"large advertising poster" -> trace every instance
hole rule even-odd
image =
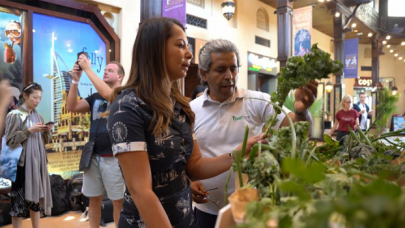
[[[36,110],[44,117],[44,122],[51,121],[55,122],[52,142],[46,145],[49,163],[48,168],[50,173],[57,173],[67,178],[78,171],[78,167],[82,150],[89,137],[89,114],[84,114],[72,113],[66,110],[66,100],[70,87],[72,79],[71,70],[74,64],[77,60],[77,53],[84,51],[88,52],[92,70],[101,78],[103,77],[104,69],[106,65],[106,45],[93,28],[88,24],[50,16],[34,13],[33,18],[33,61],[34,81],[42,85],[43,91],[42,101]],[[87,97],[96,91],[90,80],[84,72],[79,83],[78,99]]]
[[[23,52],[22,52],[24,28],[23,25],[23,12],[18,10],[0,7],[0,72],[0,79],[3,78],[8,79],[10,82],[12,87],[12,94],[15,98],[16,101],[20,94],[23,84],[23,64],[24,66],[23,57]]]
[[[294,52],[294,56],[302,56],[310,52],[311,48],[312,25],[312,6],[308,6],[310,7],[299,8],[294,10],[293,25]]]

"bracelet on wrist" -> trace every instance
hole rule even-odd
[[[305,112],[301,113],[296,112],[295,115],[302,116],[307,116],[309,111],[308,112],[308,108]]]
[[[72,84],[77,84],[78,86],[79,82],[79,81],[72,80]]]

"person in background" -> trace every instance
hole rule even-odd
[[[46,151],[45,146],[51,138],[50,132],[54,124],[45,125],[43,119],[36,109],[41,101],[42,95],[42,89],[40,85],[36,83],[32,83],[22,89],[24,90],[20,96],[22,104],[19,108],[8,113],[6,120],[6,131],[5,129],[6,144],[11,147],[15,146],[22,145],[23,150],[17,166],[17,174],[15,182],[12,183],[11,196],[11,212],[13,228],[22,228],[22,218],[31,218],[32,227],[39,228],[40,210],[44,211],[46,215],[51,215],[52,201],[50,182],[48,172]]]
[[[195,134],[203,156],[211,158],[216,158],[235,150],[244,137],[245,127],[249,125],[249,137],[260,133],[269,116],[275,113],[274,107],[266,102],[271,100],[269,94],[256,91],[247,90],[237,87],[239,68],[241,64],[239,52],[235,44],[227,40],[217,39],[208,42],[200,49],[199,58],[199,74],[202,84],[208,86],[203,95],[192,101],[190,105],[196,116],[194,127]],[[214,228],[219,209],[225,206],[225,185],[228,173],[223,173],[207,180],[193,182],[191,185],[193,200],[198,203],[194,209],[196,224],[198,228]],[[312,118],[308,110],[316,98],[318,82],[309,82],[306,86],[296,90],[295,95],[295,114],[285,109],[289,116],[295,121],[309,121],[312,126]],[[289,126],[288,120],[283,112],[277,116],[278,122],[275,127]],[[232,173],[228,188],[228,196],[234,192],[235,186],[235,177]],[[217,189],[211,191],[208,189]]]
[[[349,95],[345,95],[342,99],[342,100],[340,104],[340,110],[336,113],[335,117],[336,119],[334,124],[332,128],[329,133],[330,137],[331,136],[337,127],[338,131],[336,139],[339,141],[346,135],[350,134],[349,129],[355,130],[359,125],[359,119],[358,121],[359,114],[356,110],[352,108],[352,97]]]
[[[11,97],[10,89],[10,85],[8,80],[1,80],[0,83],[0,132],[3,132],[4,126],[4,122],[6,118],[6,115],[8,112],[7,108],[9,104],[9,102],[12,96]]]
[[[73,68],[72,73],[73,78],[71,87],[68,95],[66,108],[71,112],[82,113],[90,112],[91,116],[90,139],[96,138],[95,143],[94,152],[90,168],[84,171],[83,184],[83,194],[89,198],[89,220],[91,228],[99,228],[101,217],[101,208],[103,196],[106,192],[108,197],[113,203],[113,213],[115,225],[118,226],[119,215],[122,208],[124,193],[124,181],[119,166],[118,161],[112,154],[111,142],[107,130],[107,119],[99,116],[108,110],[110,105],[108,101],[113,90],[121,85],[121,82],[125,74],[124,69],[120,63],[116,62],[111,62],[106,65],[104,72],[103,79],[100,79],[91,68],[91,64],[88,58],[82,53]],[[77,94],[78,88],[83,70],[92,82],[98,92],[91,95],[85,99],[77,100]]]
[[[108,126],[114,154],[118,158],[124,177],[126,185],[125,198],[118,228],[146,227],[151,228],[178,228],[195,227],[192,209],[192,196],[189,179],[196,180],[209,178],[229,170],[233,161],[233,153],[225,150],[223,155],[213,158],[203,158],[193,132],[194,114],[190,107],[188,99],[180,93],[178,81],[186,76],[192,58],[192,54],[187,47],[188,41],[184,27],[178,20],[163,17],[150,19],[143,21],[139,28],[133,49],[131,72],[127,84],[114,91],[108,122]],[[249,138],[246,148],[248,153],[255,143],[262,140],[262,134]],[[237,149],[241,151],[242,141]]]
[[[10,98],[10,102],[7,110],[7,113],[18,108],[18,100],[15,96],[11,96]]]
[[[366,131],[368,127],[367,125],[368,125],[367,120],[371,118],[372,112],[369,107],[366,103],[366,99],[367,95],[363,92],[359,94],[359,101],[357,104],[353,104],[353,109],[355,109],[359,114],[359,125],[361,130]]]
[[[205,89],[208,87],[201,85],[197,85],[194,90],[192,94],[191,99],[193,100],[197,98],[203,94]]]

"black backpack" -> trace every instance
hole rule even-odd
[[[83,213],[89,205],[89,199],[82,194],[83,178],[83,173],[79,173],[72,176],[68,183],[68,192],[71,210],[74,211],[81,210]]]
[[[112,222],[114,221],[113,212],[113,204],[111,200],[106,196],[104,196],[103,201],[101,207],[101,218],[100,225],[104,227],[105,227],[107,223]]]
[[[50,181],[52,197],[52,201],[53,205],[51,213],[52,216],[61,214],[69,210],[70,208],[70,204],[68,199],[68,195],[67,188],[65,182],[61,176],[59,175],[50,175]]]

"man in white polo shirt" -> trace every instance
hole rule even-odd
[[[269,116],[275,112],[273,106],[264,101],[249,98],[260,98],[269,101],[271,97],[265,93],[241,89],[236,87],[240,63],[239,52],[235,45],[230,41],[219,39],[208,42],[201,49],[199,55],[199,74],[203,84],[208,86],[203,95],[189,103],[196,116],[194,128],[198,144],[204,157],[214,157],[233,151],[243,140],[245,127],[249,125],[249,137],[260,134],[263,126]],[[191,186],[193,193],[193,199],[197,204],[195,208],[195,220],[198,228],[214,228],[219,209],[224,206],[224,189],[227,173],[224,173],[216,177],[198,182],[193,182]],[[310,82],[306,86],[295,91],[295,106],[296,114],[287,111],[294,121],[313,121],[308,109],[315,100],[318,82]],[[279,121],[275,127],[288,126],[288,120],[282,112],[277,117]],[[235,180],[233,174],[228,187],[228,195],[233,194]]]

